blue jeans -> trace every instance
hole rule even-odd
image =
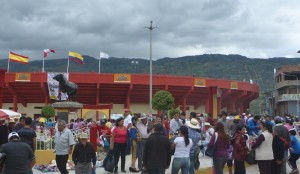
[[[223,170],[228,158],[226,157],[213,157],[213,162],[215,174],[223,174]]]
[[[174,158],[173,160],[171,173],[174,174],[178,174],[178,173],[181,168],[181,174],[188,174],[189,169],[190,165],[190,158],[188,157],[184,158]]]
[[[190,154],[190,161],[189,174],[195,174],[195,170],[194,166],[195,162],[195,156],[193,155],[192,157]]]
[[[165,174],[165,169],[161,169],[157,168],[159,169],[152,169],[148,170],[149,174]]]

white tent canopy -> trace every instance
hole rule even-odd
[[[5,109],[0,109],[0,119],[6,119],[17,118],[21,117],[21,114],[20,113]]]

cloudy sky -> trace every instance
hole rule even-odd
[[[99,50],[103,51],[114,57],[149,58],[149,30],[142,27],[151,25],[149,21],[153,20],[153,24],[160,27],[153,30],[153,58],[157,59],[165,57],[177,57],[189,55],[210,54],[238,54],[253,58],[286,57],[300,57],[296,52],[300,49],[300,8],[298,0],[197,0],[81,0],[11,0],[7,1],[1,0],[0,13],[0,59],[7,58],[10,51],[29,56],[31,60],[42,59],[43,49],[51,48],[56,50],[56,54],[49,55],[49,58],[56,58],[67,57],[68,50],[95,57],[99,57]]]

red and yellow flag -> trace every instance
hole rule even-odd
[[[30,59],[26,56],[21,55],[11,52],[10,51],[9,56],[10,61],[17,62],[24,64],[28,64],[29,60]]]

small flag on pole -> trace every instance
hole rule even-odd
[[[75,62],[80,64],[84,64],[84,59],[81,54],[77,53],[78,52],[73,52],[69,51],[69,60],[71,60],[75,61]]]
[[[100,58],[109,58],[109,55],[105,53],[100,51]]]
[[[29,57],[21,55],[11,52],[9,52],[9,60],[14,62],[18,62],[24,64],[28,64],[29,61]]]
[[[44,49],[44,58],[46,58],[48,53],[55,53],[55,50],[51,49]]]
[[[109,55],[101,51],[100,50],[99,61],[99,75],[101,71],[101,58],[109,58]]]

